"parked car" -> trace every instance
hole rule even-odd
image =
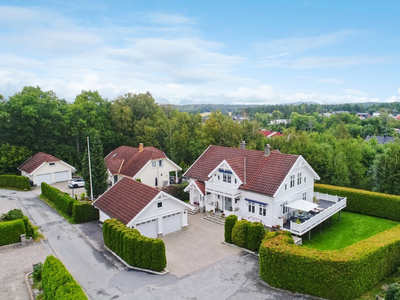
[[[85,186],[85,182],[84,179],[80,178],[74,178],[76,179],[72,179],[69,183],[68,186],[71,188],[76,188],[83,187]]]

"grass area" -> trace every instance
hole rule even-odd
[[[341,249],[373,236],[380,232],[387,230],[394,227],[400,223],[398,222],[385,219],[348,212],[341,211],[341,221],[339,221],[339,215],[338,213],[332,216],[332,226],[329,228],[329,220],[326,220],[322,225],[322,234],[319,233],[319,225],[311,231],[311,240],[308,240],[308,234],[303,235],[303,243],[304,247],[312,248],[322,250],[334,250]]]
[[[66,214],[58,210],[54,203],[53,203],[50,201],[45,197],[42,194],[38,197],[45,202],[50,206],[52,207],[62,216],[71,224],[75,224],[73,220],[73,217]]]
[[[376,285],[371,289],[358,298],[355,299],[358,300],[374,300],[376,299],[376,295],[378,295],[384,298],[386,297],[386,292],[390,284],[395,283],[400,283],[400,271],[397,271]]]

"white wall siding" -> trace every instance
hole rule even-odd
[[[49,173],[51,173],[52,179],[52,183],[56,182],[55,181],[55,174],[53,173],[57,172],[68,171],[68,178],[71,179],[72,177],[72,173],[74,169],[65,164],[60,161],[56,161],[54,162],[47,162],[33,172],[32,177],[33,182],[36,183],[36,179],[37,175]],[[50,165],[50,163],[54,163],[54,165]]]
[[[153,160],[156,161],[156,167],[153,169],[151,161],[146,165],[144,169],[139,172],[135,177],[140,178],[141,182],[145,184],[150,186],[155,187],[155,178],[159,179],[156,186],[161,187],[169,184],[169,172],[174,172],[178,170],[171,162],[164,158],[165,159],[161,159]],[[162,162],[162,167],[159,166],[159,160],[163,161]],[[163,183],[167,182],[167,184]]]

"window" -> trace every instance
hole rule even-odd
[[[157,208],[162,208],[162,202],[158,202],[157,204]]]
[[[304,177],[304,183],[308,182],[307,181],[307,177]]]
[[[303,200],[307,200],[307,192],[303,192],[302,194],[302,198]]]
[[[156,168],[156,161],[152,161],[152,168]]]
[[[285,202],[283,202],[282,206],[283,204],[283,214],[287,214],[288,212],[288,207],[285,205],[287,205],[287,201]]]
[[[285,184],[285,190],[287,190],[287,184]]]
[[[159,167],[162,167],[162,160],[159,160]]]
[[[220,175],[218,175],[218,180],[220,180]]]
[[[264,216],[266,216],[266,205],[259,204],[259,215]]]
[[[290,188],[293,188],[295,185],[295,175],[291,175],[290,178]]]
[[[302,173],[298,173],[297,176],[297,185],[301,185],[302,179]]]
[[[54,166],[56,164],[54,163],[49,163],[50,166]]]
[[[252,202],[248,202],[248,211],[251,213],[255,213],[255,204]]]
[[[228,174],[224,173],[223,176],[223,182],[231,183],[231,174]]]
[[[237,184],[237,179],[235,177],[235,184]]]

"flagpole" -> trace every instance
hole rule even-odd
[[[90,177],[90,181],[91,195],[91,199],[93,202],[93,191],[92,178],[91,167],[90,150],[89,141],[89,137],[87,137],[88,153],[89,170]]]

